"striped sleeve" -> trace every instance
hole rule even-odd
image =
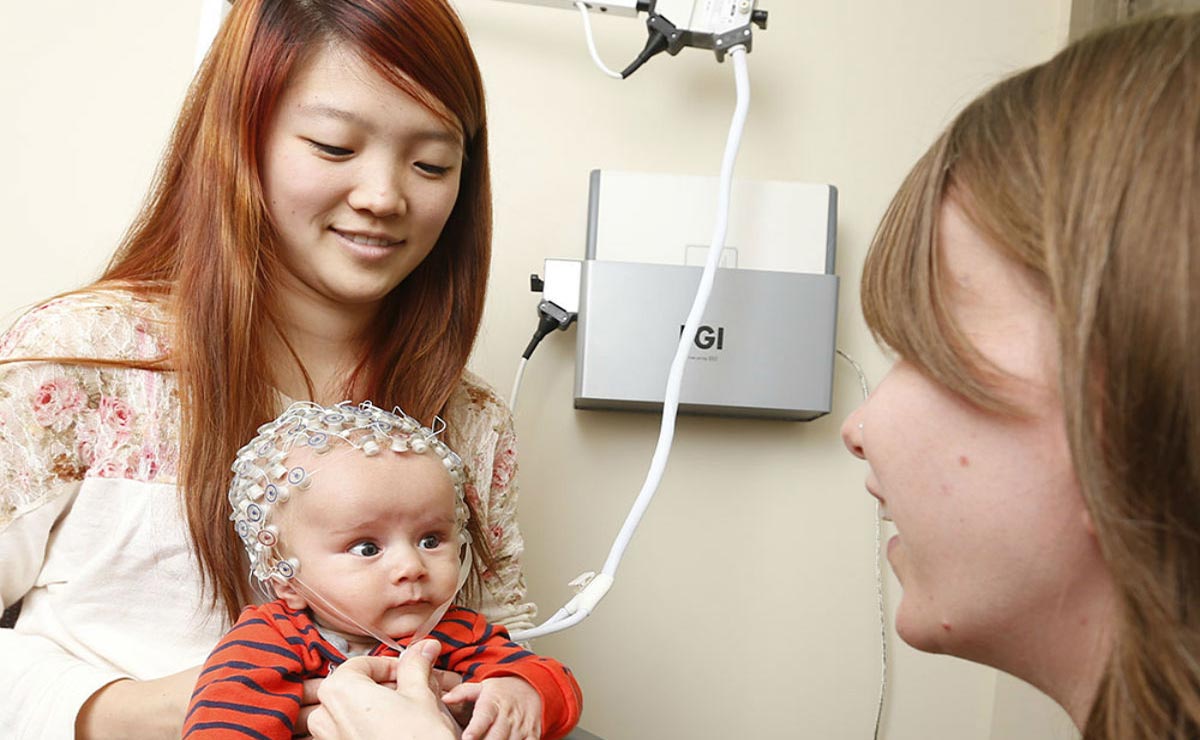
[[[457,607],[450,610],[431,636],[442,642],[443,650],[438,666],[459,673],[465,681],[479,682],[492,677],[515,676],[530,683],[541,697],[543,709],[543,738],[554,740],[564,736],[578,723],[582,709],[582,695],[578,683],[568,668],[554,659],[537,655],[510,640],[506,628],[488,624],[478,613]]]
[[[183,736],[219,740],[290,740],[299,712],[305,671],[306,637],[298,632],[286,615],[268,605],[246,608],[236,624],[216,646],[202,670],[186,716]]]

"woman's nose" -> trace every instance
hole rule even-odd
[[[386,218],[398,215],[403,215],[406,211],[407,202],[404,196],[402,178],[400,174],[394,166],[380,166],[365,168],[360,182],[350,193],[349,204],[354,210],[368,213],[376,218]]]
[[[843,422],[841,429],[841,435],[845,446],[851,454],[861,459],[865,459],[862,443],[864,424],[864,415],[865,403],[854,410]]]

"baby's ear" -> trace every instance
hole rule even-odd
[[[290,580],[278,575],[271,577],[271,585],[277,597],[283,600],[289,608],[297,611],[307,609],[308,605],[307,600],[299,593]]]

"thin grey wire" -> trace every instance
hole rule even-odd
[[[875,740],[879,739],[887,682],[887,634],[881,563],[882,559],[882,541],[881,520],[877,504],[875,523],[875,559],[874,563],[877,601],[880,623],[881,669],[878,702],[873,736]],[[836,353],[851,365],[858,377],[864,402],[869,395],[869,388],[864,371],[856,361],[839,348]]]

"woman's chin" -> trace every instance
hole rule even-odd
[[[903,596],[895,616],[895,628],[898,636],[907,644],[915,649],[930,653],[953,653],[952,647],[955,637],[953,624],[946,620],[939,620],[929,615],[906,608],[905,600]]]

